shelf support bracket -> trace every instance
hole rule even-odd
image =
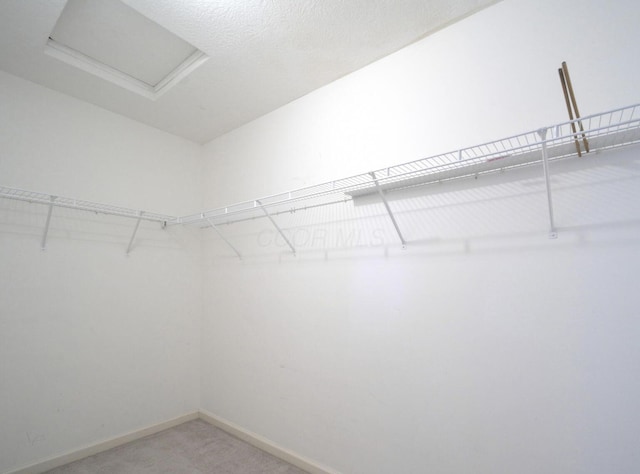
[[[271,222],[276,229],[282,237],[289,247],[294,255],[296,254],[296,250],[292,244],[272,217],[264,206],[259,200],[254,201],[261,209],[265,215]]]
[[[378,180],[376,177],[375,172],[371,172],[370,174],[373,180],[376,189],[381,199],[392,222],[398,236],[402,244],[402,248],[406,248],[406,242],[401,232],[394,215],[391,209],[384,193],[382,189],[379,185]]]
[[[239,259],[242,259],[242,256],[236,248],[221,232],[218,228],[209,218],[205,218],[205,219],[211,227],[226,244],[232,249]]]
[[[42,237],[41,242],[41,250],[46,250],[46,245],[48,233],[49,228],[55,199],[56,199],[56,196],[50,196],[50,201],[45,226]]]
[[[557,238],[557,232],[555,228],[554,220],[552,196],[549,171],[547,146],[546,137],[548,129],[546,128],[540,128],[537,132],[540,137],[542,145],[542,159],[544,175],[546,187],[550,225],[549,238],[553,239]]]
[[[143,212],[139,211],[137,220],[131,237],[127,248],[126,253],[127,257],[129,255],[133,245],[142,217]]]

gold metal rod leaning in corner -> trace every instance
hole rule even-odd
[[[577,104],[570,77],[568,69],[566,62],[562,61],[562,67],[563,73],[565,78],[569,94],[575,113],[577,119],[580,119],[580,115]],[[589,147],[582,123],[580,120],[578,122],[582,136],[585,150],[588,154],[589,150]]]
[[[578,156],[581,157],[582,155],[580,146],[579,142],[577,138],[577,132],[575,124],[572,110],[564,74],[562,68],[558,69],[563,91],[571,125],[574,137],[576,149]]]

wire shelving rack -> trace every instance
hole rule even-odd
[[[41,247],[44,251],[46,247],[48,232],[51,220],[53,208],[58,207],[90,212],[107,215],[136,219],[135,227],[126,252],[128,255],[131,250],[140,222],[145,221],[157,222],[165,226],[167,222],[175,220],[175,217],[156,213],[131,209],[108,204],[104,204],[92,201],[82,200],[8,187],[0,186],[0,198],[40,204],[48,206],[48,212],[41,242]]]
[[[602,113],[588,116],[490,142],[337,180],[243,202],[190,215],[178,217],[167,223],[173,225],[197,225],[201,227],[212,227],[240,257],[239,251],[220,233],[219,226],[261,218],[269,219],[295,254],[295,250],[273,218],[282,213],[299,211],[339,202],[355,201],[364,196],[377,195],[383,203],[402,245],[406,242],[387,199],[388,194],[399,190],[543,163],[549,207],[550,237],[555,237],[552,200],[547,162],[576,157],[585,152],[585,145],[593,152],[640,143],[640,103]]]
[[[315,208],[339,202],[354,202],[364,196],[377,196],[384,205],[387,213],[403,246],[406,242],[387,199],[389,194],[399,190],[542,163],[544,172],[549,208],[550,236],[555,237],[553,217],[552,192],[549,180],[548,162],[576,157],[588,149],[593,152],[640,143],[640,103],[561,123],[525,133],[345,178],[179,217],[130,209],[111,205],[0,186],[0,198],[12,199],[47,205],[49,209],[42,241],[44,250],[52,208],[60,207],[136,219],[136,225],[126,253],[130,252],[140,220],[159,222],[163,225],[190,225],[213,228],[240,258],[240,252],[220,230],[220,226],[261,218],[269,220],[293,252],[295,248],[280,228],[276,219],[279,214]]]

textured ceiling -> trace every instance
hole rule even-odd
[[[196,142],[204,143],[397,50],[453,22],[496,2],[496,0],[146,0],[121,0],[127,5],[207,54],[208,60],[161,97],[151,100],[44,54],[45,47],[67,0],[1,0],[0,5],[0,69]]]

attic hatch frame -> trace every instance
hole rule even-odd
[[[44,54],[148,99],[154,101],[170,90],[210,58],[195,46],[123,2],[111,2],[108,11],[96,10],[96,4],[107,4],[98,0],[91,1],[67,0],[50,33],[44,48]],[[156,64],[160,68],[154,73],[149,74],[131,67],[133,62],[138,67],[141,59],[154,62],[163,47],[182,51],[177,54],[169,53],[170,62],[163,65]],[[131,57],[124,63],[114,62],[111,54],[105,55],[93,47],[88,48],[86,42],[95,46],[96,42],[114,49],[118,58],[126,53],[122,48],[137,52],[141,57]],[[142,32],[143,36],[150,39],[153,43],[140,42],[131,34]],[[91,39],[86,38],[86,31],[77,25],[84,25],[91,29]],[[125,44],[112,38],[123,36],[126,40]],[[110,23],[110,17],[119,18],[117,23]]]
[[[40,247],[45,249],[53,208],[58,207],[137,219],[126,253],[130,253],[141,220],[161,223],[163,229],[168,225],[190,225],[213,229],[238,257],[242,258],[241,253],[221,231],[222,226],[266,217],[281,235],[295,256],[296,250],[276,221],[278,215],[304,210],[340,202],[353,203],[363,196],[378,196],[394,226],[403,248],[407,243],[395,218],[392,207],[385,197],[389,192],[528,166],[542,163],[549,215],[549,238],[557,237],[553,215],[552,192],[548,162],[579,157],[575,145],[579,135],[588,139],[590,153],[640,143],[640,103],[605,112],[583,117],[533,131],[474,146],[341,179],[181,217],[177,217],[53,195],[0,186],[0,198],[10,199],[47,205],[48,211]],[[325,202],[313,202],[327,197],[334,198]],[[576,132],[576,124],[581,130]]]

